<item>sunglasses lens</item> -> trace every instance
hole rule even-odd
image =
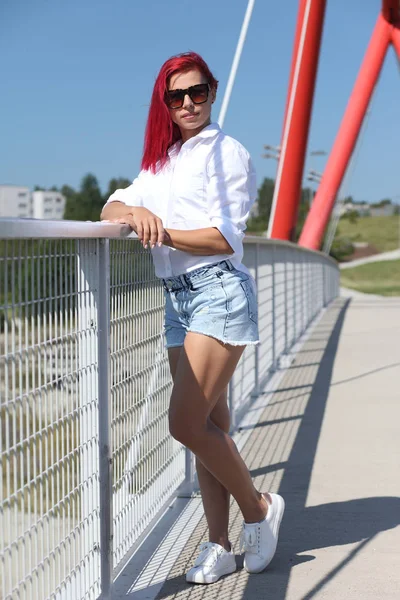
[[[201,84],[197,86],[193,86],[191,91],[190,96],[192,100],[195,104],[200,104],[206,102],[208,97],[208,84]]]
[[[169,92],[166,96],[166,102],[169,108],[175,109],[178,108],[182,107],[184,97],[182,92],[181,91],[177,91],[175,92]]]

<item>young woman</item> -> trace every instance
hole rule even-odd
[[[165,331],[171,372],[174,384],[170,402],[169,421],[171,435],[195,453],[198,477],[209,530],[209,542],[200,547],[200,555],[186,576],[188,582],[209,584],[236,570],[236,562],[228,536],[230,494],[236,499],[244,518],[242,541],[245,550],[244,565],[249,573],[260,573],[271,561],[275,552],[280,524],[284,510],[284,501],[279,495],[259,492],[254,486],[248,470],[229,434],[230,418],[227,403],[227,387],[246,345],[258,343],[257,307],[255,281],[242,263],[243,251],[242,240],[250,208],[256,197],[255,175],[249,154],[239,142],[223,133],[217,124],[211,123],[211,109],[216,97],[218,83],[201,57],[190,51],[167,60],[161,69],[154,86],[145,136],[142,170],[130,187],[113,193],[102,211],[101,219],[131,225],[145,248],[150,245],[157,276],[163,279],[166,300]]]

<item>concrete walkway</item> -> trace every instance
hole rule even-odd
[[[383,253],[378,254],[364,258],[342,263],[339,263],[339,268],[342,270],[351,268],[365,264],[377,262],[396,260],[400,259],[400,248],[395,250]]]
[[[188,537],[178,555],[168,562],[172,552],[165,552],[163,562],[156,565],[143,549],[131,559],[131,564],[117,581],[118,598],[168,600],[172,599],[211,600],[314,600],[398,600],[400,587],[399,549],[400,545],[400,449],[399,434],[400,412],[400,299],[368,298],[339,298],[323,315],[275,391],[266,392],[260,399],[260,415],[241,451],[259,489],[277,491],[284,496],[287,506],[277,553],[268,570],[258,575],[249,575],[242,569],[242,559],[239,555],[239,538],[242,520],[236,504],[232,503],[230,536],[237,554],[238,572],[211,586],[186,585],[184,573],[192,565],[200,543],[206,539],[206,523],[200,512],[195,530]],[[178,509],[183,512],[192,504],[194,519],[201,502],[195,498]],[[172,540],[173,522],[162,543]],[[178,499],[171,507],[171,515],[183,501]],[[179,535],[168,547],[173,548],[179,541]],[[155,531],[152,544],[156,554]],[[186,536],[184,526],[180,535]]]

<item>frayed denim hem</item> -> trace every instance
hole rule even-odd
[[[210,333],[204,333],[206,332],[191,329],[187,329],[187,333],[191,332],[207,336],[215,339],[221,342],[226,345],[238,346],[242,346],[253,345],[255,346],[260,344],[260,341],[233,341],[222,339],[222,338]]]

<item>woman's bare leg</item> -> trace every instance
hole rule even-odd
[[[267,503],[265,497],[254,487],[250,474],[233,441],[228,434],[214,424],[210,417],[212,411],[232,376],[245,347],[225,345],[213,338],[191,332],[186,335],[184,346],[180,354],[175,374],[175,380],[170,402],[170,431],[175,438],[192,450],[206,468],[235,498],[247,523],[262,521],[267,513]]]
[[[202,498],[204,509],[209,531],[209,541],[219,544],[227,550],[230,550],[230,544],[228,534],[229,520],[230,494],[226,489],[206,468],[196,456],[196,467]],[[230,416],[227,404],[227,390],[225,389],[221,394],[217,402],[210,415],[210,418],[217,427],[228,433],[230,429]],[[179,358],[181,353],[181,348],[172,348],[168,351],[171,374],[174,381]]]

